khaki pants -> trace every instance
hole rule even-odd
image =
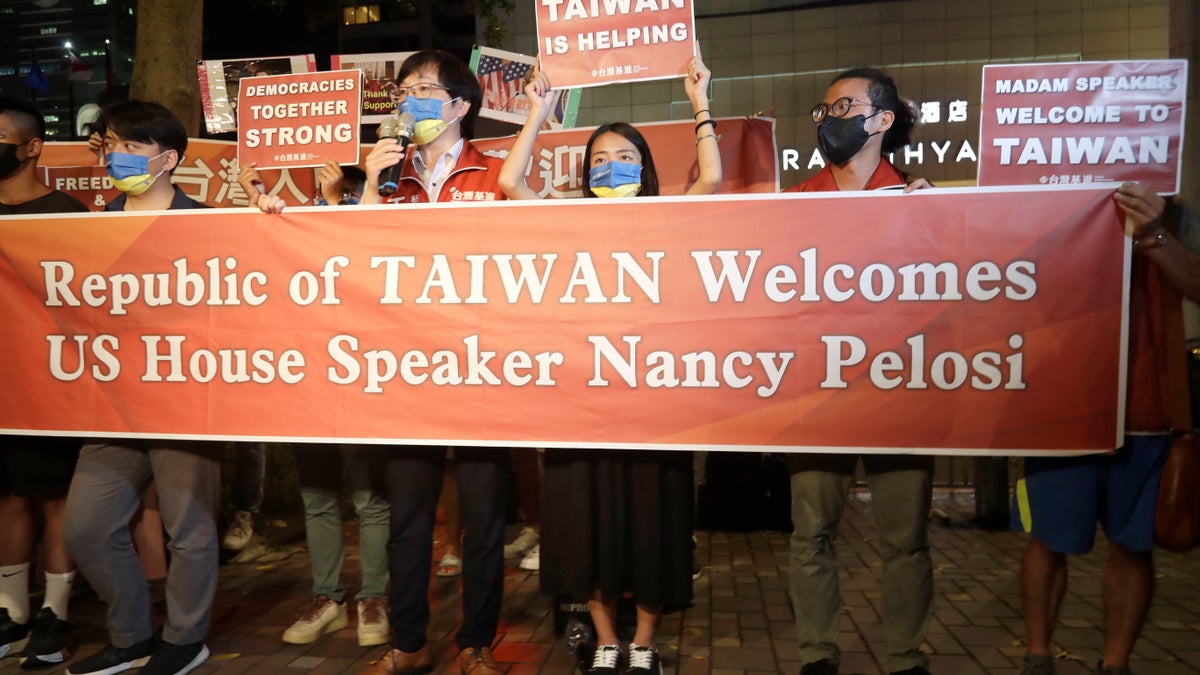
[[[864,457],[883,557],[883,621],[888,650],[888,670],[894,672],[928,664],[928,657],[919,651],[931,618],[932,572],[926,525],[931,503],[932,457],[876,455]],[[790,542],[791,564],[791,597],[795,613],[801,659],[805,664],[824,659],[839,663],[838,634],[842,605],[839,592],[838,569],[834,544],[858,456],[814,455],[790,458],[793,531]]]

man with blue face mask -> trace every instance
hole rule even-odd
[[[397,77],[399,112],[411,114],[415,122],[411,147],[405,152],[393,138],[382,138],[365,160],[366,182],[360,204],[380,203],[380,175],[385,169],[403,163],[388,203],[424,203],[505,199],[498,182],[502,160],[481,154],[469,141],[483,96],[479,82],[466,64],[446,51],[426,50],[407,57]],[[390,574],[389,619],[392,630],[390,649],[364,673],[370,675],[431,672],[434,659],[427,638],[430,616],[428,599],[434,522],[447,452],[444,446],[399,446],[375,451],[385,454],[385,477],[391,501],[388,548]],[[463,675],[498,675],[501,671],[490,649],[496,637],[503,586],[503,554],[509,452],[495,448],[455,448],[454,475],[458,483],[465,540],[463,546],[463,621],[454,639],[459,648],[458,665]]]
[[[467,65],[449,53],[436,50],[425,50],[406,59],[397,78],[401,85],[392,94],[398,101],[398,113],[410,113],[415,121],[410,149],[404,152],[395,139],[384,138],[379,141],[364,162],[367,176],[362,203],[413,203],[492,200],[505,199],[497,183],[502,160],[483,155],[470,142],[482,100],[482,91],[478,81]],[[394,193],[381,200],[379,189],[381,172],[402,162],[402,169]]]
[[[181,161],[187,146],[187,135],[182,124],[169,110],[157,103],[133,100],[110,105],[101,112],[97,125],[102,131],[93,135],[93,146],[98,135],[106,168],[112,183],[124,193],[105,206],[107,211],[131,211],[206,208],[204,204],[191,199],[172,183],[170,177]]]
[[[82,448],[67,500],[63,539],[82,571],[106,606],[110,646],[68,666],[68,675],[99,675],[139,667],[145,675],[184,675],[208,659],[206,639],[217,582],[218,536],[215,518],[219,503],[221,443],[149,439],[90,439]],[[103,110],[98,121],[108,173],[123,193],[105,207],[110,211],[132,211],[207,208],[171,184],[170,173],[178,166],[188,142],[182,123],[161,104],[132,100],[111,105]],[[156,488],[170,556],[166,588],[167,620],[158,639],[154,639],[149,592],[142,568],[132,544],[129,523],[150,483]]]

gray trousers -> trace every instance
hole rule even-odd
[[[338,602],[344,601],[345,593],[340,581],[344,555],[344,538],[341,499],[344,473],[349,483],[352,501],[358,518],[362,581],[357,600],[387,597],[388,570],[387,548],[390,506],[383,477],[383,448],[375,446],[296,443],[293,448],[305,511],[305,528],[312,569],[314,597],[324,595]]]
[[[863,457],[879,532],[882,558],[883,624],[888,650],[888,670],[893,672],[930,664],[927,656],[920,651],[931,617],[933,582],[926,524],[931,504],[932,457],[876,455]],[[801,660],[804,664],[826,659],[839,664],[838,635],[842,604],[839,591],[838,568],[834,544],[858,457],[852,456],[822,455],[790,458],[793,530],[790,542],[791,564],[791,597],[795,614]]]
[[[125,648],[152,637],[153,631],[148,585],[133,545],[129,524],[137,509],[144,491],[153,479],[157,491],[170,557],[166,588],[167,622],[163,629],[163,639],[175,645],[202,641],[208,634],[211,607],[217,586],[218,538],[215,518],[219,502],[221,444],[205,442],[114,440],[101,443],[88,443],[82,448],[67,500],[64,530],[65,547],[107,607],[107,624],[112,645]]]

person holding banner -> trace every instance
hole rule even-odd
[[[1181,326],[1169,327],[1167,301],[1173,303],[1178,313],[1180,293],[1193,301],[1200,300],[1200,222],[1186,205],[1176,204],[1171,216],[1164,216],[1165,200],[1143,184],[1125,183],[1118,189],[1113,198],[1126,219],[1127,233],[1133,240],[1133,258],[1130,273],[1124,444],[1113,453],[1078,457],[1027,457],[1013,497],[1012,528],[1030,534],[1021,567],[1021,601],[1028,642],[1022,675],[1050,675],[1056,671],[1051,639],[1068,584],[1066,555],[1082,555],[1093,549],[1097,521],[1103,526],[1109,544],[1102,591],[1105,620],[1103,657],[1096,670],[1102,675],[1128,675],[1130,658],[1153,597],[1155,573],[1152,554],[1155,543],[1155,517],[1161,473],[1172,443],[1167,365],[1170,351],[1184,352]]]
[[[181,675],[193,670],[208,659],[209,651],[205,644],[216,586],[219,554],[216,515],[219,505],[221,443],[210,442],[114,439],[92,439],[82,448],[67,498],[64,539],[81,570],[106,606],[110,645],[98,653],[71,664],[68,675],[95,675],[118,672],[144,664],[140,672],[146,675]],[[109,175],[123,194],[108,204],[107,209],[121,211],[207,208],[183,194],[168,178],[186,151],[188,139],[182,123],[164,105],[134,100],[109,105],[99,116]],[[142,492],[154,482],[164,526],[169,536],[170,561],[166,585],[167,620],[159,639],[155,639],[147,581],[133,545],[129,524],[141,501]]]
[[[926,524],[931,505],[933,457],[916,455],[863,455],[883,552],[883,621],[888,650],[888,667],[893,674],[928,675],[929,658],[920,651],[931,617],[933,590],[932,568]],[[841,607],[834,541],[859,458],[855,455],[793,454],[788,455],[792,497],[791,586],[803,675],[837,675],[840,658],[838,641]],[[884,156],[907,146],[917,116],[900,97],[893,80],[878,69],[864,68],[843,72],[834,79],[821,102],[811,110],[818,128],[818,144],[828,163],[817,175],[786,190],[792,192],[867,190],[911,190],[930,187],[922,178],[911,182]]]
[[[540,583],[542,592],[555,598],[586,599],[598,642],[588,672],[597,675],[617,675],[622,669],[622,652],[616,628],[617,601],[631,590],[636,604],[636,628],[624,668],[625,673],[648,675],[662,673],[659,655],[654,645],[656,629],[664,610],[686,606],[692,599],[694,490],[692,453],[675,451],[606,451],[558,450],[547,448],[544,458]],[[649,146],[634,126],[619,122],[599,126],[588,140],[584,154],[583,191],[585,197],[659,196],[658,180]],[[697,50],[685,77],[685,89],[694,111],[699,176],[687,195],[713,194],[720,186],[722,171],[716,126],[708,110],[707,88],[711,77]],[[510,199],[536,199],[540,196],[524,182],[539,130],[551,112],[555,95],[545,74],[541,72],[524,88],[532,109],[503,166],[500,183]]]
[[[0,563],[0,658],[7,654],[14,643],[29,636],[21,666],[26,669],[48,667],[69,658],[68,602],[76,567],[67,552],[62,537],[66,498],[81,443],[79,439],[38,436],[6,436],[0,451]],[[88,208],[66,193],[49,188],[37,176],[38,162],[42,152],[45,133],[45,117],[32,103],[3,97],[0,101],[0,216],[41,213],[86,212]],[[29,582],[36,541],[35,514],[40,512],[43,522],[41,565],[44,569],[45,591],[41,609],[31,617],[29,602]]]
[[[394,193],[386,201],[393,203],[428,203],[505,198],[497,183],[501,160],[483,155],[470,142],[483,94],[477,79],[465,63],[446,51],[424,50],[406,58],[397,76],[400,85],[395,91],[401,112],[411,113],[416,121],[412,142],[417,152],[408,152],[393,138],[382,138],[365,160],[367,179],[361,204],[380,203],[380,174],[400,164]],[[389,618],[392,629],[391,649],[365,671],[365,675],[428,672],[433,669],[433,656],[426,637],[430,616],[428,596],[435,517],[447,452],[444,446],[399,446],[378,451],[384,454],[385,474],[391,501],[388,553],[391,583]],[[454,473],[460,493],[463,530],[463,621],[454,640],[460,649],[458,664],[463,675],[498,675],[501,671],[493,655],[503,589],[503,552],[508,479],[508,453],[500,449],[456,447]]]

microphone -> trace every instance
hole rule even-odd
[[[385,118],[378,129],[380,138],[395,138],[401,151],[406,151],[411,142],[415,125],[415,118],[411,112],[404,112],[397,116]],[[378,191],[380,195],[385,197],[390,196],[397,191],[399,178],[404,161],[402,160],[395,165],[384,169],[380,175]]]

